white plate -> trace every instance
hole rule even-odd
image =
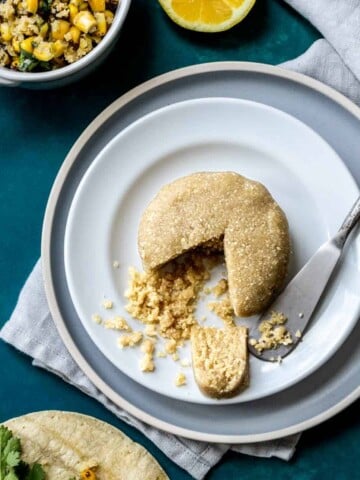
[[[186,101],[163,108],[140,119],[117,135],[96,158],[82,179],[71,206],[65,233],[65,268],[70,293],[81,322],[96,345],[115,366],[146,387],[173,398],[200,403],[232,403],[253,400],[279,391],[299,381],[324,363],[343,342],[355,324],[359,300],[360,278],[357,274],[359,239],[350,246],[324,298],[302,343],[280,366],[251,359],[251,385],[244,393],[229,400],[215,401],[204,397],[196,387],[190,369],[184,369],[188,382],[187,387],[174,387],[174,379],[181,366],[169,358],[156,360],[157,370],[150,374],[141,373],[137,364],[141,355],[138,349],[121,350],[116,346],[117,332],[107,330],[91,321],[91,316],[96,312],[107,318],[117,314],[125,316],[134,329],[141,329],[142,325],[128,317],[124,309],[123,293],[127,285],[129,266],[141,267],[136,245],[138,222],[145,207],[162,185],[176,178],[197,171],[233,170],[265,184],[286,213],[290,226],[294,252],[289,273],[294,274],[326,239],[335,232],[358,194],[356,185],[348,171],[337,155],[316,133],[294,118],[278,110],[258,103],[228,98],[214,98]],[[114,310],[104,311],[100,305],[104,297],[114,301]],[[221,326],[221,321],[207,311],[207,324]],[[189,346],[180,351],[182,358],[190,358]],[[113,269],[113,260],[119,261],[121,268]]]

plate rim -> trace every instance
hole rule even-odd
[[[113,402],[139,419],[155,427],[180,436],[208,442],[235,443],[253,443],[275,439],[303,431],[321,423],[340,412],[360,397],[360,386],[336,404],[323,412],[292,426],[264,433],[241,435],[222,435],[205,433],[176,426],[155,417],[134,406],[109,387],[90,366],[71,337],[62,318],[52,282],[51,261],[51,234],[59,195],[78,154],[98,128],[108,120],[114,113],[137,97],[154,88],[175,80],[193,75],[219,71],[237,71],[261,73],[290,80],[314,90],[336,102],[360,121],[360,108],[340,93],[316,80],[299,73],[285,70],[279,67],[258,63],[236,62],[214,62],[180,68],[155,77],[132,89],[114,101],[92,121],[75,142],[66,157],[56,177],[50,193],[45,212],[42,231],[41,244],[42,266],[45,291],[50,311],[57,329],[70,354],[81,369],[98,388]]]

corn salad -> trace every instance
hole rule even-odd
[[[75,62],[91,51],[102,39],[107,32],[113,20],[118,0],[0,0],[0,66],[24,72],[36,72],[56,69]]]

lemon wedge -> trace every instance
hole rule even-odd
[[[203,32],[218,32],[227,30],[242,21],[251,10],[256,0],[159,0],[160,4],[169,17],[177,24],[186,29]]]

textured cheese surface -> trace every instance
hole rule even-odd
[[[187,251],[195,248],[207,242],[223,238],[226,267],[227,267],[230,299],[236,315],[247,316],[260,312],[265,308],[282,286],[286,275],[290,249],[290,242],[286,217],[268,191],[261,183],[250,180],[234,172],[200,172],[178,179],[171,183],[163,186],[145,210],[140,223],[138,235],[138,248],[145,270],[154,269]]]

